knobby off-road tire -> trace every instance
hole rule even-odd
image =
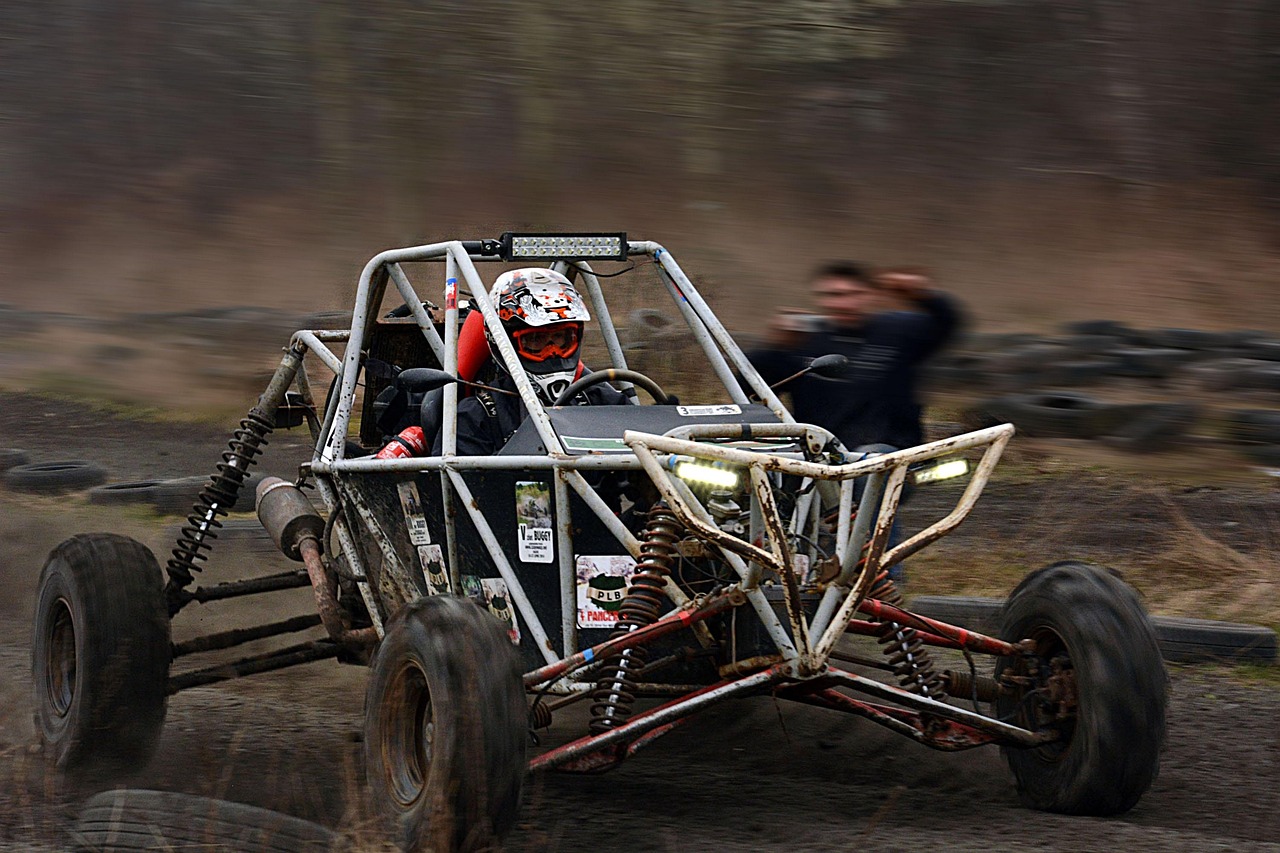
[[[96,853],[114,853],[126,851],[195,850],[235,851],[239,853],[320,853],[334,849],[335,833],[320,825],[284,814],[244,804],[172,792],[120,789],[99,794],[87,800],[71,832],[72,850]]]
[[[49,761],[75,778],[143,766],[152,754],[166,712],[166,689],[170,659],[170,625],[162,592],[162,571],[151,551],[133,539],[113,534],[99,533],[74,536],[53,549],[40,575],[33,634],[32,663],[35,725]]]
[[[527,713],[519,657],[504,626],[490,614],[465,599],[437,595],[406,604],[390,621],[374,660],[366,700],[365,741],[366,770],[376,809],[384,814],[406,850],[461,851],[489,849],[510,831],[516,820],[526,767]]]
[[[1168,680],[1152,626],[1134,590],[1109,571],[1096,565],[1063,561],[1030,574],[1011,594],[1001,615],[1002,637],[1011,641],[1033,638],[1045,671],[1052,661],[1073,673],[1077,707],[1067,721],[1052,721],[1036,695],[1008,696],[997,700],[998,716],[1032,729],[1057,727],[1063,739],[1032,749],[1003,748],[1023,802],[1032,808],[1061,813],[1105,816],[1122,813],[1132,808],[1154,780],[1164,739]],[[1011,670],[1018,675],[1032,675],[1021,659],[1001,658],[997,664],[997,678]]]

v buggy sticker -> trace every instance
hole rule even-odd
[[[632,557],[626,555],[582,556],[576,560],[577,596],[577,623],[579,628],[612,628],[617,624],[620,609],[636,565]]]
[[[417,546],[417,550],[427,585],[429,594],[433,595],[450,592],[449,580],[445,569],[441,546],[437,544]]]
[[[518,557],[521,562],[550,563],[554,561],[554,532],[552,522],[550,487],[546,482],[525,482],[515,483],[515,494],[518,549]]]
[[[415,545],[426,545],[431,543],[430,535],[425,518],[423,507],[414,481],[398,483],[397,488],[411,543]]]
[[[508,626],[508,633],[512,643],[517,645],[520,641],[520,635],[517,620],[508,593],[505,580],[485,578],[480,580],[484,604],[489,611]]]

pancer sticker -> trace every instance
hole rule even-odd
[[[628,555],[615,555],[593,556],[581,555],[576,559],[577,613],[577,625],[581,628],[612,628],[617,624],[620,608],[636,566],[635,560]]]
[[[517,645],[520,641],[520,635],[514,609],[510,599],[505,581],[501,579],[485,578],[480,580],[480,584],[484,606],[501,621],[508,626],[508,633],[512,643]]]
[[[741,415],[741,407],[736,404],[719,404],[717,405],[701,405],[687,406],[681,405],[675,407],[677,411],[681,416],[699,417]]]
[[[429,594],[434,595],[450,592],[450,587],[448,575],[445,569],[441,546],[437,544],[417,546],[417,550],[428,589]]]
[[[550,486],[541,481],[524,481],[515,483],[515,498],[519,561],[538,563],[551,563],[554,559],[554,533],[552,520]]]
[[[408,481],[397,484],[397,489],[411,543],[415,545],[426,545],[432,543],[425,518],[423,507],[414,481]]]

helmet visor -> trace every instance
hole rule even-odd
[[[513,332],[512,337],[519,355],[523,359],[533,362],[541,362],[550,358],[565,358],[575,356],[579,347],[582,328],[581,323],[563,323],[548,326],[520,329]]]

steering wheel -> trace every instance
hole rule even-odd
[[[655,381],[637,371],[610,368],[585,375],[570,384],[561,392],[552,405],[557,406],[564,406],[580,392],[603,382],[618,380],[630,382],[646,391],[659,405],[668,403],[671,398]]]

